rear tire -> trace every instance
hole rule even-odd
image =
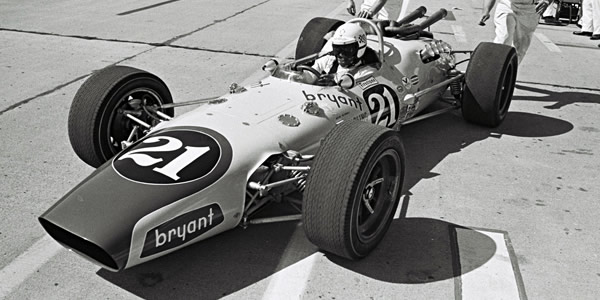
[[[335,126],[322,143],[316,155],[307,180],[303,206],[303,224],[306,235],[311,242],[323,250],[345,258],[355,260],[366,256],[377,246],[388,230],[398,205],[404,176],[404,149],[398,132],[366,122],[351,121]]]
[[[341,25],[345,23],[340,20],[326,18],[320,17],[316,17],[309,21],[305,26],[298,40],[296,49],[295,58],[298,59],[317,53],[321,50],[327,41],[324,36],[328,33],[334,31]],[[309,66],[312,62],[305,63]]]
[[[125,66],[110,66],[95,73],[84,82],[75,95],[70,110],[68,120],[68,130],[70,142],[75,152],[84,162],[93,167],[98,167],[121,151],[121,141],[127,140],[136,123],[125,116],[124,111],[128,111],[143,121],[151,125],[155,124],[156,120],[143,110],[143,106],[148,106],[172,103],[172,97],[165,83],[156,76],[145,71]],[[170,116],[173,116],[173,109],[160,110]],[[137,130],[141,133],[135,136],[134,141],[142,137],[141,130]]]
[[[465,74],[465,84],[462,99],[462,112],[464,119],[472,123],[489,127],[496,127],[502,123],[506,116],[508,111],[514,90],[516,80],[518,65],[516,50],[512,47],[500,44],[483,42],[479,44],[473,53]]]

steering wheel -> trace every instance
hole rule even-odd
[[[314,68],[307,65],[297,65],[296,68],[297,70],[302,71],[308,71],[315,75],[318,78],[322,77],[321,76],[320,72],[319,72],[315,69]]]

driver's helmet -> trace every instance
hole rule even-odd
[[[331,39],[334,54],[341,67],[348,68],[358,63],[359,59],[364,55],[367,44],[367,41],[365,32],[361,27],[361,26],[355,23],[345,23],[338,28]]]

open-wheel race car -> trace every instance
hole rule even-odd
[[[411,23],[424,16],[425,10],[422,6],[399,22],[359,19],[349,20],[367,29],[368,48],[373,55],[368,63],[377,70],[368,77],[337,81],[314,70],[311,65],[314,60],[330,53],[327,37],[345,22],[326,18],[315,18],[306,25],[298,41],[295,60],[279,64],[271,60],[264,65],[268,76],[255,84],[244,86],[232,84],[229,94],[175,104],[165,83],[155,75],[128,66],[111,66],[96,72],[84,82],[74,98],[69,114],[69,137],[74,151],[84,162],[97,169],[38,218],[46,232],[64,246],[107,269],[117,271],[148,261],[236,227],[265,222],[300,220],[308,239],[323,251],[350,259],[359,259],[368,255],[384,237],[399,203],[405,171],[405,156],[400,131],[403,125],[459,108],[468,122],[491,127],[499,125],[507,115],[516,79],[517,59],[514,47],[482,42],[474,51],[456,51],[425,29],[444,17],[445,10],[439,10],[418,24]],[[261,209],[272,203],[287,203],[296,213],[259,218]],[[194,110],[173,118],[174,108],[182,105],[199,105]],[[458,54],[468,56],[466,71],[456,69]],[[438,110],[425,110],[434,103],[442,104]],[[307,80],[306,72],[315,73],[317,80]]]

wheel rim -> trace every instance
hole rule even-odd
[[[107,145],[106,149],[102,153],[107,159],[118,153],[122,149],[121,142],[126,141],[132,136],[132,141],[136,141],[143,136],[145,128],[136,122],[127,117],[127,113],[131,115],[151,126],[153,126],[159,121],[147,112],[146,107],[156,105],[162,105],[164,102],[157,92],[149,88],[136,88],[124,94],[117,102],[113,109],[109,111],[107,130],[104,136],[100,137],[107,142],[101,143]]]
[[[396,151],[389,149],[381,154],[367,174],[365,183],[361,188],[360,200],[357,211],[356,224],[358,239],[363,243],[367,243],[378,237],[385,228],[388,220],[391,216],[391,211],[395,206],[395,200],[399,191],[400,157]]]
[[[513,64],[511,63],[507,68],[505,75],[503,79],[500,94],[498,109],[498,114],[501,120],[507,114],[510,102],[510,100],[514,86],[514,77]]]

